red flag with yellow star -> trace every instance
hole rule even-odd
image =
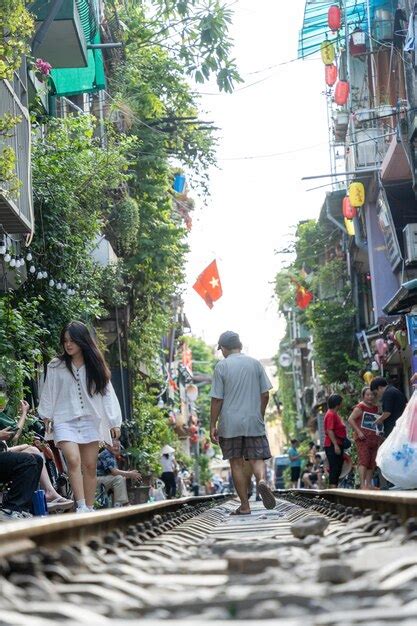
[[[214,259],[198,277],[193,287],[196,292],[203,298],[209,308],[213,308],[213,303],[219,299],[222,295],[222,287],[216,261]]]

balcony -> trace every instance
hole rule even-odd
[[[26,105],[26,86],[17,73],[15,74],[13,83],[5,80],[0,81],[0,117],[7,113],[20,117],[20,122],[14,127],[9,136],[0,135],[0,151],[5,147],[12,148],[16,156],[14,174],[20,182],[20,191],[16,194],[12,194],[9,190],[7,183],[0,187],[0,223],[7,233],[29,233],[33,231],[34,223],[32,200],[31,167],[30,162],[30,143],[31,131],[29,115]]]
[[[392,107],[379,107],[375,109],[365,109],[356,111],[354,116],[351,116],[348,129],[347,152],[347,171],[356,171],[358,175],[369,173],[379,170],[389,147],[393,133],[392,129],[394,124],[392,116]]]

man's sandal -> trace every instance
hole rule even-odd
[[[245,512],[241,512],[240,508],[239,506],[236,510],[230,513],[231,516],[240,516],[251,515],[251,511]]]
[[[260,480],[258,486],[259,494],[261,497],[263,504],[265,508],[270,510],[274,509],[276,505],[276,501],[272,491],[264,480]]]

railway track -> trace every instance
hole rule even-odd
[[[379,494],[342,490],[315,492],[301,490],[278,492],[276,509],[266,512],[259,503],[253,503],[253,515],[245,517],[229,516],[237,502],[227,497],[191,498],[93,513],[85,516],[65,515],[54,518],[3,524],[0,528],[0,625],[49,626],[53,624],[125,625],[144,620],[151,626],[168,621],[173,626],[185,622],[271,622],[286,626],[305,626],[363,624],[370,626],[393,624],[417,625],[417,553],[415,541],[417,537],[417,496],[406,493]],[[324,529],[324,535],[311,535]]]

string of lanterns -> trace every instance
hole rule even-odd
[[[46,270],[36,265],[34,259],[32,252],[29,249],[24,255],[22,251],[17,249],[13,250],[7,242],[7,236],[3,235],[2,237],[0,234],[0,259],[2,258],[4,263],[11,269],[17,270],[26,264],[28,275],[32,276],[38,280],[45,280],[49,278],[48,284],[50,288],[55,288],[59,291],[66,293],[68,296],[72,296],[76,294],[78,286],[74,286],[67,284],[66,280],[53,278]]]

